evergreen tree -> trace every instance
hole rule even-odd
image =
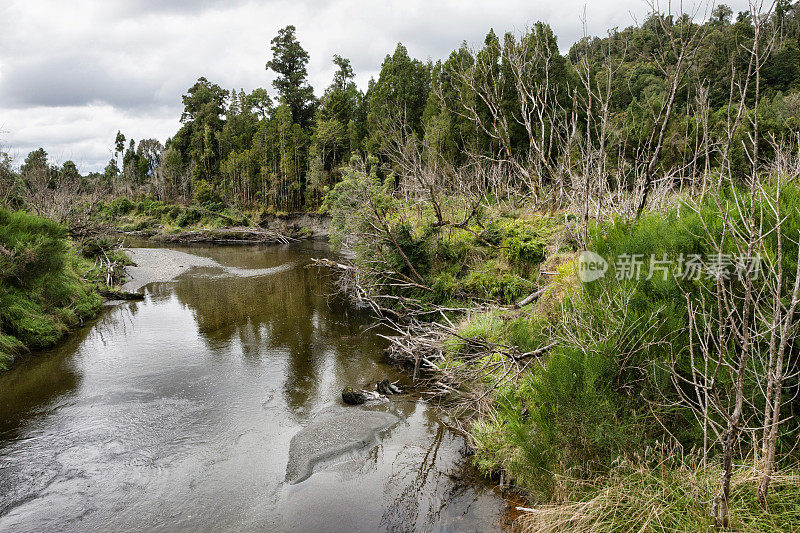
[[[314,100],[313,88],[308,84],[306,66],[309,60],[309,55],[302,47],[296,37],[296,29],[294,25],[289,25],[279,31],[276,37],[271,40],[271,49],[274,57],[266,63],[266,68],[275,72],[277,76],[273,83],[273,85],[290,108],[293,122],[305,127],[309,126],[313,116]]]

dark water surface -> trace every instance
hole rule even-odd
[[[319,466],[311,477],[294,486],[284,483],[290,440],[320,409],[339,403],[343,385],[364,386],[383,377],[408,379],[381,361],[382,341],[376,335],[367,316],[328,296],[333,289],[326,273],[306,266],[310,258],[330,255],[323,243],[281,247],[175,247],[181,250],[211,258],[228,268],[199,267],[173,282],[147,285],[145,301],[110,306],[95,323],[76,331],[60,348],[26,359],[0,378],[0,531],[490,531],[499,529],[504,503],[488,486],[463,481],[463,440],[442,427],[432,409],[412,395],[401,395],[382,407],[402,418],[379,442]]]

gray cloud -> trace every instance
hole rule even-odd
[[[0,99],[6,106],[23,107],[47,106],[52,107],[77,106],[102,103],[125,109],[159,106],[167,103],[159,92],[160,87],[157,80],[123,73],[115,76],[109,65],[103,64],[108,60],[93,53],[72,53],[20,62],[12,63],[10,67],[4,68],[0,82]]]
[[[539,19],[551,24],[564,51],[583,34],[580,19],[586,0],[566,0],[556,3],[546,0],[388,0],[377,2],[358,0],[138,0],[105,1],[91,0],[4,0],[0,5],[0,144],[21,157],[41,144],[56,160],[73,159],[85,170],[101,169],[107,161],[115,132],[120,129],[130,138],[155,137],[163,141],[178,129],[182,95],[200,75],[227,88],[270,88],[271,77],[264,67],[269,55],[269,41],[282,26],[295,24],[300,41],[310,54],[309,78],[319,95],[329,83],[334,69],[330,59],[335,52],[351,59],[361,88],[379,71],[382,60],[402,41],[412,55],[424,60],[444,58],[463,41],[477,46],[491,27],[497,32],[520,31]],[[623,27],[646,15],[647,7],[642,0],[596,0],[586,5],[589,34],[603,34],[611,26]],[[746,9],[744,0],[728,1],[735,11]]]

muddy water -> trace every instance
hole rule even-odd
[[[408,379],[381,361],[382,344],[366,315],[333,298],[328,274],[307,266],[310,258],[330,255],[322,243],[282,247],[183,247],[179,250],[213,259],[217,265],[198,267],[172,281],[145,286],[146,300],[109,306],[97,321],[82,328],[55,350],[26,359],[0,378],[0,531],[490,531],[499,529],[504,503],[490,488],[465,478],[462,439],[446,430],[426,403],[413,395],[399,396],[381,407],[402,419],[375,442],[315,466],[312,476],[295,485],[284,482],[291,438],[324,409],[340,403],[339,393],[344,385],[364,386],[381,378]]]

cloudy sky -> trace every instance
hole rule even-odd
[[[488,0],[384,0],[380,1],[350,0],[122,0],[1,0],[0,5],[0,145],[20,163],[29,151],[42,145],[57,163],[72,158],[83,172],[101,169],[108,160],[116,130],[120,130],[129,138],[155,137],[163,141],[178,129],[182,95],[200,75],[226,88],[271,88],[271,78],[264,66],[270,55],[269,42],[279,28],[294,23],[301,43],[310,53],[309,76],[318,96],[333,74],[331,57],[335,52],[351,59],[361,88],[377,73],[383,57],[402,41],[414,57],[434,60],[445,57],[463,41],[478,45],[491,26],[498,32],[519,31],[539,19],[552,24],[563,51],[582,35],[580,16],[586,4],[588,33],[602,34],[612,26],[625,27],[647,15],[647,5],[641,0]],[[745,9],[743,0],[726,2],[736,11]]]

